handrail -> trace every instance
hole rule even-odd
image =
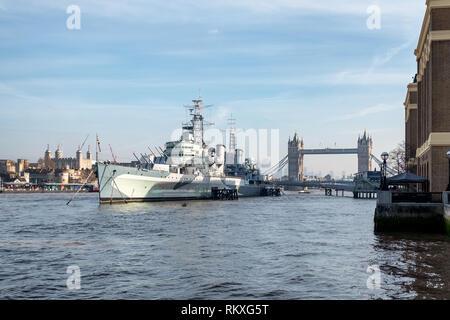
[[[440,192],[392,192],[392,202],[395,203],[403,202],[420,203],[442,203],[443,201],[442,193]]]

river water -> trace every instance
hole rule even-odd
[[[374,234],[373,216],[375,200],[358,200],[348,197],[325,197],[322,193],[300,194],[293,192],[281,197],[250,198],[233,201],[207,201],[181,202],[98,205],[97,194],[81,194],[67,207],[71,194],[0,194],[0,299],[296,299],[450,299],[450,238],[444,235]],[[77,274],[67,274],[69,265],[70,271],[80,269],[80,282],[76,282]]]

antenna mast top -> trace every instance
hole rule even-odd
[[[236,119],[232,117],[234,116],[231,113],[230,118],[227,119],[227,122],[230,127],[231,128],[235,129]]]
[[[229,148],[229,152],[233,153],[234,152],[236,148],[236,144],[235,129],[236,120],[237,119],[233,118],[232,113],[227,121],[230,128],[230,135]]]

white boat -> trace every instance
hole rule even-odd
[[[167,142],[159,155],[154,154],[142,156],[137,167],[133,167],[106,162],[97,162],[97,175],[99,183],[99,198],[101,203],[140,201],[186,200],[193,199],[211,199],[215,190],[236,190],[238,196],[259,196],[266,195],[265,189],[271,187],[260,174],[254,163],[248,159],[241,161],[242,151],[237,149],[233,151],[234,157],[227,157],[225,146],[220,144],[210,148],[204,143],[203,134],[202,100],[198,98],[190,108],[192,119],[187,123],[183,124],[183,131],[179,140]],[[232,163],[226,163],[226,158],[233,158]]]

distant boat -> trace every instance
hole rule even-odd
[[[298,193],[303,194],[310,194],[311,193],[306,186],[303,190],[298,191]]]

